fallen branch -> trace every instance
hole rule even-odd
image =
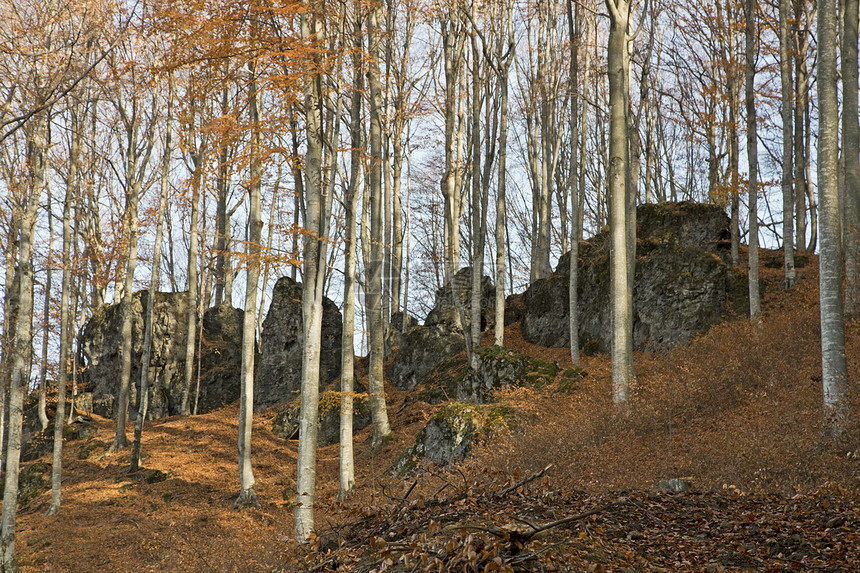
[[[549,464],[544,468],[525,478],[519,482],[503,490],[499,494],[499,496],[503,496],[511,492],[516,490],[525,485],[543,476],[547,471],[553,467],[553,464]]]

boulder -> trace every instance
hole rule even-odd
[[[480,404],[484,404],[490,401],[492,392],[496,390],[521,385],[540,387],[546,386],[553,382],[558,371],[558,366],[529,356],[513,349],[493,346],[476,349],[476,355],[479,366],[478,370],[468,370],[457,385],[457,400]]]
[[[234,402],[239,399],[241,390],[241,373],[244,312],[240,309],[234,308],[228,304],[222,304],[210,308],[204,313],[201,345],[200,370],[200,390],[196,400],[198,413],[205,413]],[[192,398],[192,404],[196,401]]]
[[[416,436],[415,442],[398,458],[390,472],[395,475],[407,474],[425,459],[440,465],[444,465],[461,461],[470,455],[476,442],[483,442],[495,431],[515,426],[514,413],[510,408],[495,406],[482,406],[455,402],[451,402],[441,407],[430,419],[425,426]]]
[[[443,407],[432,416],[424,428],[417,434],[414,444],[404,452],[392,468],[393,474],[404,474],[413,469],[420,459],[426,459],[442,465],[463,460],[471,453],[473,442],[479,427],[474,406],[456,402],[452,402]]]
[[[154,419],[180,414],[185,371],[185,348],[187,337],[187,293],[155,293],[155,302],[150,365],[149,402],[147,418]],[[84,327],[81,336],[81,362],[84,366],[81,378],[82,385],[92,393],[92,413],[107,417],[115,416],[121,368],[121,330],[122,320],[120,303],[99,308]],[[227,307],[207,312],[209,319],[204,315],[202,339],[203,341],[201,363],[204,367],[200,380],[198,414],[237,399],[239,390],[239,372],[221,372],[214,377],[207,375],[207,368],[214,364],[234,364],[241,344],[241,311]],[[132,362],[129,419],[135,419],[140,385],[140,366],[145,326],[144,317],[150,299],[148,291],[139,291],[132,296]],[[238,345],[235,336],[225,336],[225,332],[234,332],[239,331]],[[206,340],[221,341],[213,346],[205,345]]]
[[[730,244],[729,219],[719,207],[685,202],[641,205],[637,211],[637,260],[634,281],[633,304],[633,342],[636,349],[659,350],[683,343],[726,317],[730,307],[739,314],[743,308],[746,277],[727,265]],[[580,245],[578,294],[579,310],[579,346],[587,354],[609,351],[611,330],[609,267],[609,233],[603,232]],[[555,272],[548,278],[535,281],[523,295],[522,335],[527,341],[549,347],[569,346],[569,324],[568,291],[570,256],[568,252],[561,257]]]
[[[401,310],[392,314],[385,340],[384,351],[384,357],[387,361],[395,348],[399,348],[403,342],[403,336],[419,325],[418,319],[409,314],[405,314],[405,329],[404,326],[404,314]]]
[[[289,277],[282,277],[277,281],[272,294],[272,300],[261,330],[260,345],[261,356],[256,368],[254,385],[255,405],[259,407],[290,401],[300,392],[303,329],[303,323],[301,303],[303,286]],[[342,328],[342,317],[336,305],[329,298],[324,298],[322,328],[319,383],[322,390],[340,376],[341,366]]]
[[[424,326],[439,326],[446,330],[463,332],[458,310],[455,304],[450,283],[445,283],[436,293],[434,306],[427,315]],[[483,276],[481,282],[481,331],[494,327],[495,321],[495,288],[491,279],[487,276]],[[466,267],[459,270],[455,275],[453,279],[454,286],[464,307],[467,323],[471,320],[472,306],[471,294],[472,284],[472,267]]]
[[[389,370],[389,378],[396,387],[402,390],[411,390],[439,365],[465,349],[465,340],[462,332],[453,332],[439,326],[417,327],[403,336],[399,352],[392,361]]]
[[[340,393],[332,390],[320,394],[319,411],[318,445],[322,447],[337,443],[340,439]],[[298,439],[300,400],[296,399],[279,410],[272,423],[272,433],[283,439]],[[353,401],[353,432],[358,432],[371,424],[371,417],[369,401],[364,387],[356,382],[354,387],[356,396]]]

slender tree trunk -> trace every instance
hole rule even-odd
[[[191,385],[193,379],[198,315],[200,304],[198,293],[198,258],[199,218],[200,190],[202,183],[207,143],[204,135],[204,140],[196,151],[193,158],[195,170],[192,183],[190,235],[188,255],[187,300],[187,334],[185,352],[185,366],[180,411],[182,416],[190,416],[189,398]]]
[[[797,53],[795,61],[795,80],[794,131],[794,169],[795,187],[796,247],[799,252],[805,252],[807,248],[807,220],[806,216],[807,176],[807,152],[805,131],[806,121],[808,114],[808,88],[806,56],[808,45],[804,34],[801,38],[800,21],[802,17],[801,0],[794,0],[795,9],[794,16],[795,27],[794,32],[795,45]]]
[[[38,415],[42,432],[46,431],[49,423],[46,411],[48,346],[51,320],[50,316],[52,281],[53,247],[53,218],[51,197],[48,193],[47,208],[49,227],[49,239],[48,262],[46,273],[45,285],[43,337],[42,341],[38,399]]]
[[[630,6],[629,0],[606,0],[611,19],[608,48],[609,103],[610,107],[609,178],[611,250],[610,274],[612,309],[612,344],[613,401],[619,404],[626,404],[629,398],[632,373],[630,297],[628,274],[627,205],[627,158],[628,154],[625,87],[627,82],[624,76]]]
[[[472,4],[472,30],[471,34],[472,56],[472,100],[471,137],[472,149],[471,172],[472,181],[471,198],[471,227],[472,258],[470,303],[471,311],[469,325],[463,324],[464,335],[471,337],[472,354],[471,359],[471,366],[474,371],[480,367],[475,350],[481,343],[481,326],[482,310],[481,306],[484,245],[482,234],[482,221],[486,222],[486,214],[482,211],[481,174],[481,119],[482,93],[479,46],[475,21],[477,17],[477,6]]]
[[[160,283],[160,264],[164,226],[170,185],[169,172],[172,149],[173,105],[175,86],[173,73],[171,71],[169,79],[166,125],[161,173],[159,204],[156,216],[156,230],[149,290],[144,320],[144,336],[140,369],[140,398],[138,402],[138,412],[135,424],[130,466],[130,473],[139,470],[142,431],[147,412],[150,373],[149,366],[152,349],[152,330],[155,317],[156,293]]]
[[[572,366],[577,367],[579,363],[579,349],[578,282],[579,230],[580,215],[579,211],[578,164],[578,148],[579,130],[578,126],[580,95],[579,91],[584,83],[579,78],[579,52],[581,41],[581,16],[579,5],[574,12],[572,0],[567,1],[567,14],[569,33],[571,40],[570,79],[569,94],[571,147],[569,173],[570,195],[569,281],[568,285],[569,295],[569,341]],[[585,111],[585,104],[581,107]]]
[[[842,151],[844,159],[844,204],[845,222],[844,226],[846,282],[845,312],[850,315],[856,315],[860,310],[860,126],[858,122],[858,19],[858,0],[842,0],[842,8],[843,32],[841,60],[843,104],[842,109]]]
[[[139,193],[138,186],[129,180],[129,187],[126,192],[127,211],[128,215],[127,220],[130,228],[127,264],[123,294],[120,305],[122,319],[121,332],[121,365],[120,384],[116,406],[116,428],[114,441],[109,451],[115,452],[124,448],[128,445],[126,426],[130,398],[131,374],[133,353],[132,342],[133,318],[132,314],[133,292],[133,278],[138,256],[138,209]]]
[[[32,253],[34,231],[40,199],[47,182],[46,154],[47,150],[48,112],[44,110],[32,120],[34,124],[28,136],[28,151],[27,155],[30,182],[29,201],[20,206],[22,213],[18,235],[18,268],[16,273],[18,290],[18,316],[12,358],[12,372],[9,393],[9,432],[6,450],[6,467],[2,517],[0,521],[0,570],[5,571],[17,571],[15,551],[15,534],[17,511],[19,471],[22,442],[23,405],[26,388],[27,361],[32,343],[33,272]]]
[[[512,12],[510,3],[504,3],[504,14],[505,35],[499,43],[497,54],[500,101],[499,156],[497,184],[495,234],[496,252],[495,316],[494,344],[501,347],[504,343],[505,285],[505,261],[506,247],[505,242],[506,204],[506,180],[509,115],[508,107],[509,99],[509,69],[515,57],[515,44],[513,39]],[[502,49],[506,47],[508,51],[503,54]]]
[[[838,188],[838,112],[836,66],[836,0],[821,0],[818,10],[818,76],[817,80],[819,109],[818,182],[821,207],[821,247],[819,256],[823,402],[824,406],[824,431],[827,436],[835,437],[842,433],[846,417],[848,377],[845,349],[842,290],[842,245],[840,227],[840,210]]]
[[[253,419],[254,387],[254,371],[256,331],[256,306],[260,272],[261,238],[262,225],[261,214],[261,142],[259,108],[259,94],[256,71],[256,61],[251,60],[250,69],[250,82],[248,87],[249,119],[251,124],[249,202],[246,284],[243,318],[243,330],[241,376],[241,385],[238,442],[238,465],[240,481],[240,491],[233,507],[248,506],[258,506],[251,457],[251,439]]]
[[[781,112],[783,143],[781,184],[783,205],[783,235],[784,269],[783,287],[788,290],[796,284],[797,278],[794,263],[794,195],[792,180],[793,174],[793,140],[792,75],[789,26],[789,0],[779,0],[779,23],[781,98]]]
[[[72,365],[70,350],[72,334],[70,326],[73,318],[70,314],[71,276],[71,251],[73,247],[72,239],[71,216],[72,205],[78,196],[78,173],[80,161],[81,127],[76,108],[72,112],[72,133],[69,157],[69,165],[63,213],[62,268],[62,279],[60,309],[60,352],[58,368],[58,388],[57,403],[54,420],[54,432],[52,470],[52,489],[51,502],[46,515],[56,515],[59,511],[62,501],[61,491],[62,471],[63,432],[65,420],[65,406],[68,375]]]
[[[749,227],[748,244],[749,248],[748,265],[748,279],[750,310],[750,317],[757,320],[761,313],[759,292],[758,219],[757,211],[758,169],[757,133],[755,101],[755,93],[756,37],[756,9],[755,0],[746,0],[745,7],[745,99],[747,122],[747,156],[749,173],[748,192]]]
[[[373,424],[373,446],[378,446],[387,441],[391,433],[387,412],[383,381],[384,328],[381,303],[383,250],[381,242],[383,229],[382,196],[382,134],[381,119],[382,99],[378,60],[380,37],[379,18],[381,14],[381,4],[376,0],[371,6],[368,21],[370,40],[369,71],[368,75],[371,100],[370,137],[371,158],[370,179],[371,202],[370,209],[371,258],[369,262],[367,282],[367,307],[370,335],[370,351],[369,386]]]

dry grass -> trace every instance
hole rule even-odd
[[[757,327],[742,319],[718,326],[689,345],[661,355],[636,354],[637,388],[629,411],[619,415],[610,400],[610,364],[606,356],[585,357],[581,363],[586,374],[573,394],[516,389],[502,396],[516,410],[517,426],[478,451],[469,466],[523,476],[552,462],[551,484],[561,489],[597,492],[631,488],[653,489],[659,479],[689,477],[696,488],[793,493],[835,483],[845,490],[860,492],[860,433],[855,416],[842,443],[828,449],[820,448],[820,349],[818,332],[817,261],[813,256],[799,285],[790,294],[779,291],[779,270],[762,269],[768,285],[763,321]],[[59,517],[44,517],[50,494],[44,494],[19,512],[17,552],[26,571],[263,571],[279,566],[293,531],[297,442],[278,439],[270,433],[271,412],[254,417],[253,459],[260,509],[231,510],[238,488],[236,444],[238,409],[235,405],[206,415],[147,423],[143,444],[145,472],[140,476],[127,475],[129,453],[103,454],[113,434],[113,422],[97,418],[96,452],[87,460],[77,459],[82,442],[68,443],[64,459],[64,504]],[[317,523],[326,528],[352,520],[403,494],[412,483],[388,477],[386,472],[422,426],[432,408],[420,401],[405,402],[408,393],[386,388],[395,435],[390,443],[375,452],[369,448],[369,427],[356,436],[357,492],[346,502],[337,501],[337,445],[319,449]],[[537,347],[522,341],[517,323],[506,331],[507,345],[565,368],[570,365],[568,350]],[[848,321],[848,356],[852,374],[860,367],[860,325]],[[463,478],[440,474],[422,477],[411,499],[432,495],[447,480]],[[159,469],[168,479],[151,484],[142,478]]]

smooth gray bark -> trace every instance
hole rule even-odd
[[[846,417],[848,373],[847,368],[843,316],[842,255],[841,225],[838,186],[838,116],[836,58],[836,0],[821,0],[818,11],[818,75],[817,82],[819,109],[818,183],[820,206],[820,252],[819,256],[823,402],[824,406],[824,431],[827,436],[835,437],[842,433]]]
[[[781,186],[783,206],[783,271],[783,288],[789,289],[796,285],[797,277],[794,262],[794,220],[793,157],[793,114],[792,69],[789,27],[789,0],[779,0],[779,61],[781,85],[781,104],[780,113],[782,121],[782,133],[783,137]]]
[[[748,211],[749,215],[748,254],[748,287],[750,307],[750,317],[755,320],[761,315],[759,287],[758,216],[757,212],[758,192],[758,149],[755,101],[755,71],[757,46],[756,41],[756,7],[755,0],[746,0],[745,7],[745,95],[747,134],[747,157],[749,173],[748,182]]]
[[[842,28],[843,32],[841,58],[842,86],[843,101],[842,110],[842,150],[844,161],[844,225],[846,285],[845,312],[850,315],[856,315],[860,310],[860,125],[858,125],[858,19],[858,0],[841,0],[842,4],[841,14],[843,23]]]
[[[627,211],[627,161],[628,145],[627,141],[626,98],[624,91],[627,82],[624,76],[627,45],[627,30],[629,23],[630,3],[626,0],[607,0],[611,20],[608,44],[608,64],[610,119],[609,150],[609,189],[611,246],[610,257],[610,276],[612,328],[611,350],[612,358],[613,402],[624,405],[629,399],[632,371],[630,297],[628,275],[629,269],[626,215]]]

